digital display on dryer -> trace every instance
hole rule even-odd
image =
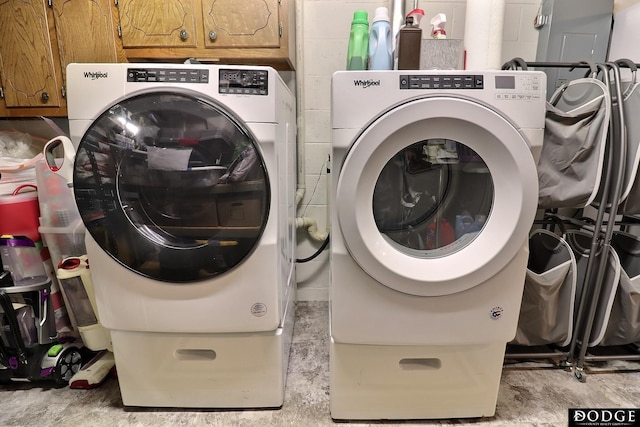
[[[503,76],[495,76],[495,85],[496,89],[515,89],[515,76],[507,76],[501,75]]]

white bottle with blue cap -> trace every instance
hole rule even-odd
[[[390,21],[387,7],[378,7],[376,9],[370,33],[369,46],[368,70],[393,70],[393,48]]]

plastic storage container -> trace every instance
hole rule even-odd
[[[369,46],[368,69],[373,70],[389,70],[393,69],[393,53],[392,36],[389,16],[387,7],[378,7],[375,12],[369,39]]]
[[[43,240],[49,251],[54,269],[67,257],[86,255],[85,240],[85,226],[79,218],[75,222],[64,227],[38,227]]]
[[[40,214],[40,225],[47,227],[66,227],[80,219],[80,215],[77,209],[73,195],[73,191],[69,186],[67,180],[62,176],[50,170],[45,161],[42,160],[36,163],[36,179],[38,190],[38,199]]]
[[[0,238],[0,256],[2,260],[3,269],[10,272],[15,286],[30,285],[34,283],[47,282],[48,278],[41,255],[42,246],[40,242],[36,243],[25,237],[12,237]]]
[[[26,184],[17,187],[14,191],[12,195],[0,196],[0,235],[26,236],[34,242],[40,241],[40,237],[38,233],[39,217],[38,193],[34,191],[21,192],[25,189],[35,189],[36,187],[30,184]]]
[[[45,244],[48,248],[53,266],[57,268],[59,263],[67,257],[85,255],[86,251],[84,242],[85,228],[74,200],[72,190],[68,184],[68,180],[62,175],[52,171],[43,159],[36,164],[36,178],[38,186],[38,197],[41,214],[39,232]],[[60,165],[63,159],[55,159],[56,163]]]
[[[347,70],[366,70],[368,53],[369,30],[368,15],[367,11],[355,11],[354,14],[351,26],[347,57]]]

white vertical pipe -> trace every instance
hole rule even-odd
[[[406,14],[406,7],[405,0],[391,0],[390,16],[391,22],[392,40],[395,42],[397,35],[404,22]]]
[[[305,141],[304,133],[303,132],[305,124],[304,95],[305,72],[303,59],[305,34],[303,29],[304,13],[304,1],[295,1],[296,27],[296,69],[295,78],[296,82],[297,136],[297,141],[296,145],[297,149],[297,186],[295,196],[295,203],[297,208],[303,199],[306,189]]]
[[[464,39],[464,46],[466,54],[465,61],[465,68],[470,70],[495,69],[500,69],[502,64],[502,47],[505,7],[505,0],[467,0],[466,9]]]

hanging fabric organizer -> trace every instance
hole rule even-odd
[[[640,214],[640,176],[638,176],[638,167],[640,163],[640,120],[636,119],[640,116],[640,84],[636,80],[636,69],[635,64],[631,63],[629,65],[632,71],[632,80],[622,84],[623,96],[622,102],[624,114],[627,145],[627,152],[625,168],[625,176],[622,193],[620,199],[624,202],[621,210],[623,214],[628,215]]]
[[[620,279],[621,273],[620,259],[615,251],[610,248],[607,252],[606,268],[601,288],[597,300],[601,302],[597,307],[595,315],[588,338],[587,346],[592,347],[600,344],[604,336],[607,326]],[[588,292],[591,290],[585,288],[585,279],[589,258],[591,256],[590,247],[593,236],[593,233],[580,230],[571,230],[567,232],[566,239],[575,255],[577,264],[577,281],[578,285],[576,291],[577,300],[579,300],[583,292]],[[593,255],[598,259],[603,256],[604,250]]]
[[[524,291],[516,334],[512,344],[529,346],[553,344],[565,346],[571,342],[574,318],[574,305],[576,293],[577,270],[576,259],[568,243],[561,237],[554,233],[543,229],[532,231],[529,240],[530,257],[527,268]]]
[[[640,237],[621,231],[615,231],[611,243],[619,258],[621,268],[619,282],[612,303],[608,320],[601,343],[604,346],[615,346],[626,345],[640,342]]]
[[[545,137],[538,166],[539,188],[539,208],[545,209],[567,207],[584,207],[594,203],[600,186],[606,147],[611,106],[609,91],[601,81],[594,77],[587,77],[569,82],[557,89],[548,103],[545,124]]]
[[[515,58],[504,65],[502,69],[589,68],[585,77],[566,82],[549,97],[545,121],[545,136],[538,166],[539,192],[539,213],[529,240],[530,255],[519,321],[515,337],[506,355],[507,359],[563,359],[559,366],[571,366],[574,376],[584,382],[584,362],[601,360],[640,360],[640,236],[622,230],[628,225],[640,226],[640,119],[640,84],[636,80],[637,65],[625,59],[598,65],[587,61],[576,63],[528,63],[520,58]],[[632,81],[621,83],[619,67],[628,67],[631,71]]]

